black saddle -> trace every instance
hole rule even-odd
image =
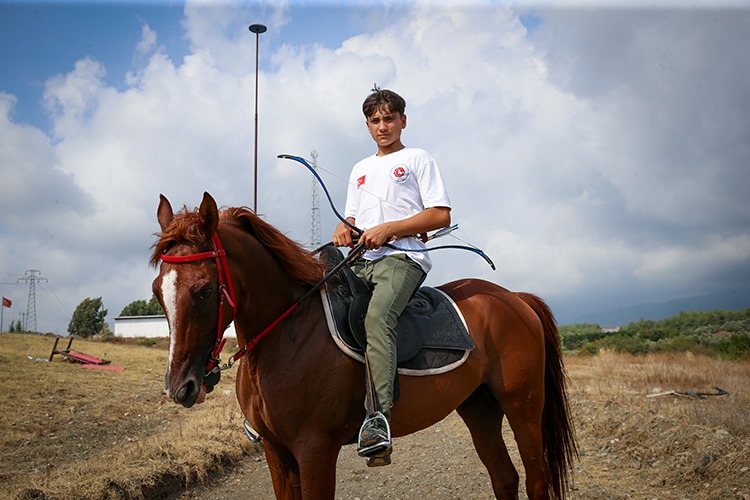
[[[397,341],[397,360],[400,374],[425,375],[444,372],[459,366],[475,346],[458,309],[448,295],[435,288],[421,287],[414,295],[400,317],[396,327]],[[329,280],[322,292],[324,307],[332,336],[343,351],[361,361],[367,343],[364,320],[372,291],[369,284],[358,278],[348,266],[344,267]],[[344,259],[342,253],[336,247],[328,246],[321,251],[321,259],[329,270]]]

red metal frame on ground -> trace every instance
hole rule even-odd
[[[106,365],[110,363],[110,361],[92,356],[87,354],[70,349],[74,337],[70,335],[68,344],[66,349],[62,351],[57,349],[58,343],[61,337],[57,337],[48,361],[52,361],[55,354],[59,354],[69,361],[80,363],[87,365]]]

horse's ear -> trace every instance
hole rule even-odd
[[[172,221],[174,217],[173,211],[170,203],[166,197],[162,194],[160,194],[160,201],[157,212],[157,219],[163,232],[167,230]]]
[[[200,217],[203,233],[209,238],[213,237],[217,229],[219,218],[218,209],[215,201],[211,195],[207,192],[205,192],[199,210]]]

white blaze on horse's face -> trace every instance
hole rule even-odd
[[[176,338],[175,332],[176,326],[176,322],[177,302],[176,298],[177,286],[177,271],[173,268],[162,277],[162,296],[163,304],[168,321],[170,332],[169,366],[171,366]]]

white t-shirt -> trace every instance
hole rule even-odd
[[[428,208],[439,207],[451,208],[450,201],[441,175],[435,160],[426,151],[416,148],[405,148],[384,156],[370,156],[355,164],[350,175],[345,210],[345,217],[353,217],[358,228],[365,230],[386,222],[401,220],[417,214]],[[395,246],[405,249],[422,249],[426,247],[418,237],[404,237],[392,242]],[[406,252],[408,256],[418,263],[426,273],[431,269],[432,264],[427,252]],[[362,258],[373,260],[398,251],[386,247],[382,247],[377,250],[367,250]]]

